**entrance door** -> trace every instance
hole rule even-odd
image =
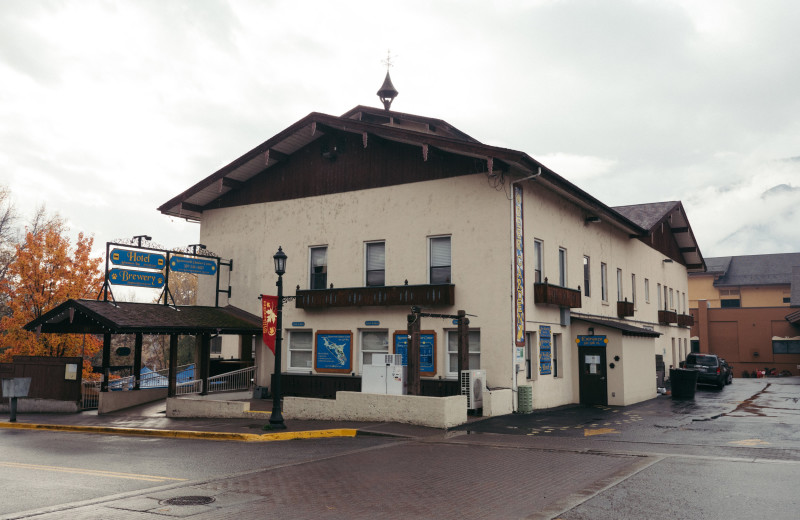
[[[607,392],[606,353],[605,348],[599,347],[593,347],[579,346],[579,366],[580,374],[579,383],[580,403],[588,405],[608,405]]]

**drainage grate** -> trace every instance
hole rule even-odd
[[[209,504],[215,501],[215,497],[203,496],[181,496],[160,501],[159,503],[163,505],[185,506],[200,505],[204,505]]]

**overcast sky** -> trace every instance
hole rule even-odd
[[[704,257],[800,251],[800,3],[796,0],[555,0],[479,1],[183,1],[1,0],[0,5],[0,182],[11,189],[17,208],[28,217],[40,203],[66,217],[73,232],[93,233],[97,244],[145,233],[169,249],[197,242],[200,226],[160,215],[155,208],[314,110],[338,116],[358,104],[381,106],[375,94],[384,79],[387,49],[393,56],[392,79],[399,93],[394,110],[443,119],[484,143],[524,151],[610,206],[682,200]]]

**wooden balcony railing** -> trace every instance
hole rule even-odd
[[[666,325],[678,322],[678,316],[676,312],[672,311],[662,310],[658,310],[658,320],[659,324]]]
[[[580,290],[573,289],[549,284],[545,280],[545,283],[534,283],[534,302],[537,304],[546,304],[557,305],[562,307],[579,308],[582,306],[581,299],[581,294]]]
[[[427,285],[412,285],[369,287],[319,289],[311,290],[297,290],[295,303],[297,309],[314,309],[344,307],[375,306],[416,305],[428,307],[454,305],[454,296],[455,284],[429,284]]]
[[[634,306],[633,302],[629,302],[627,300],[623,301],[617,301],[617,314],[619,318],[622,318],[630,316],[634,316]]]
[[[681,314],[677,316],[677,322],[678,326],[685,327],[692,327],[694,324],[694,317],[691,315]]]

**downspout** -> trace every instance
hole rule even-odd
[[[515,295],[516,277],[515,232],[514,207],[514,185],[529,180],[539,177],[541,174],[541,166],[539,166],[537,172],[532,175],[528,176],[510,183],[511,190],[510,209],[510,245],[512,253],[511,258],[510,281],[512,290],[511,309],[512,321],[511,319],[512,338],[515,338],[516,332],[515,328],[516,316],[516,300]],[[518,401],[517,397],[518,389],[517,379],[518,369],[516,362],[516,343],[512,339],[512,353],[511,357],[512,373],[512,410],[516,413],[518,406]],[[524,214],[523,216],[523,227],[524,225]]]

